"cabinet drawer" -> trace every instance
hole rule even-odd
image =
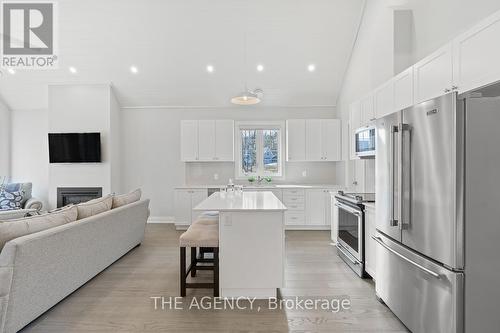
[[[304,211],[305,209],[305,205],[303,200],[299,202],[286,202],[284,203],[288,210],[293,211]]]
[[[290,212],[287,211],[285,214],[285,224],[288,225],[301,225],[305,224],[305,217],[304,213],[300,213]]]
[[[284,197],[291,196],[304,196],[304,189],[298,188],[296,189],[284,189],[283,191],[283,195]]]
[[[304,206],[305,199],[304,197],[296,196],[294,197],[284,197],[283,199],[283,203],[287,206],[292,205],[296,205],[300,204],[300,205]]]

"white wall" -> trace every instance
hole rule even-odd
[[[0,102],[0,184],[5,176],[7,180],[11,175],[11,170],[10,166],[11,162],[11,112],[7,106],[4,103]]]
[[[48,204],[48,169],[49,165],[48,148],[48,111],[42,109],[38,110],[16,110],[12,112],[12,180],[15,182],[33,182],[33,196],[41,200],[46,208]]]
[[[121,180],[121,140],[122,142],[121,133],[121,111],[120,106],[118,102],[112,89],[111,88],[110,95],[110,148],[110,154],[109,152],[111,167],[110,171],[111,173],[111,180],[110,178],[111,186],[111,192],[118,193],[122,193]]]
[[[122,108],[122,183],[124,192],[141,186],[145,197],[151,198],[151,215],[156,218],[166,218],[174,215],[174,188],[179,185],[190,184],[225,184],[229,177],[234,177],[234,163],[195,163],[186,165],[180,161],[180,120],[185,119],[205,119],[268,120],[277,119],[282,120],[294,118],[335,118],[335,112],[333,108],[243,108],[199,109],[156,109],[152,108],[136,109]],[[326,183],[336,183],[335,173],[336,163],[301,163],[287,164],[285,171],[286,181]],[[304,169],[308,171],[308,177],[302,178],[301,174]],[[213,173],[219,173],[219,181],[213,179]]]

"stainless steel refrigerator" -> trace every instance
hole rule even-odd
[[[500,332],[500,83],[464,94],[450,93],[377,120],[376,187],[377,265],[376,294],[412,332]]]

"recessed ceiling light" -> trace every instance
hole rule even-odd
[[[75,67],[71,66],[69,68],[70,73],[75,74],[77,73],[77,69]]]
[[[262,72],[264,70],[264,66],[262,64],[258,64],[256,68],[258,72]]]
[[[130,69],[131,73],[136,74],[138,73],[138,68],[135,66],[131,66]]]
[[[314,72],[316,70],[316,66],[313,64],[309,64],[307,68],[309,72]]]
[[[7,70],[9,73],[9,74],[14,75],[16,72],[14,69],[10,68]]]
[[[206,68],[207,72],[211,73],[215,72],[213,71],[215,70],[213,65],[207,65]]]

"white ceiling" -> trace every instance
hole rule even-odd
[[[47,108],[47,85],[51,83],[95,83],[112,82],[121,106],[227,106],[232,96],[243,90],[246,79],[249,88],[261,87],[265,93],[263,105],[335,105],[359,22],[363,0],[175,0],[168,1],[162,0],[60,0],[59,5],[59,70],[19,70],[14,75],[4,72],[0,79],[0,94],[12,109]],[[136,65],[140,71],[134,75],[128,70],[131,65]],[[317,71],[309,72],[306,67],[313,62]],[[215,67],[214,73],[206,73],[208,63]],[[68,66],[77,67],[78,74],[69,73]],[[264,64],[264,72],[257,72],[256,64]]]

